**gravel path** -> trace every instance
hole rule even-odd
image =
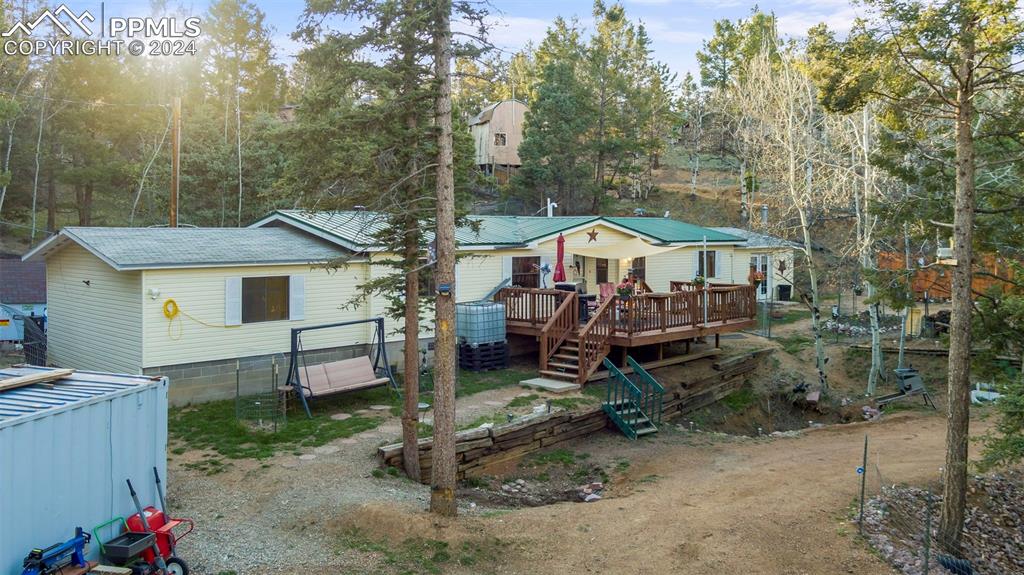
[[[427,508],[430,488],[402,478],[371,476],[376,467],[376,447],[401,440],[400,419],[382,411],[386,418],[378,428],[319,447],[275,456],[263,462],[248,460],[226,460],[231,464],[225,472],[210,476],[182,465],[201,456],[196,452],[173,457],[169,465],[169,505],[176,514],[196,520],[196,531],[183,540],[179,550],[197,574],[244,573],[279,573],[318,572],[326,557],[331,557],[332,565],[357,573],[374,572],[374,562],[349,554],[342,555],[337,543],[327,537],[326,525],[356,506],[384,502],[410,512]],[[486,391],[457,400],[457,424],[464,425],[484,415],[506,412],[504,408],[513,398],[533,393],[517,386]],[[484,508],[462,509],[468,513],[483,513]],[[429,410],[420,417],[429,422],[433,415]]]

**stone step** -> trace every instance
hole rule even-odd
[[[520,381],[520,385],[529,388],[559,394],[578,391],[580,387],[577,383],[541,377]]]

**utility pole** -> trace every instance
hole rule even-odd
[[[236,138],[238,169],[238,202],[237,227],[241,227],[243,195],[242,170],[242,158],[241,137],[240,132],[241,128],[240,105],[240,96],[238,83],[236,79],[235,93],[236,97]]]
[[[173,101],[172,112],[172,125],[171,142],[172,164],[170,183],[170,209],[168,226],[175,229],[178,225],[179,176],[180,168],[180,140],[181,118],[181,101],[180,97],[175,97]]]

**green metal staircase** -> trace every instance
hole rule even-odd
[[[661,422],[664,388],[631,357],[627,357],[627,363],[633,370],[632,377],[627,376],[606,358],[602,361],[609,373],[607,387],[606,399],[602,406],[604,411],[627,437],[634,440],[641,436],[656,433]]]

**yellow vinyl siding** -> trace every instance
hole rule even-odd
[[[479,301],[498,285],[502,279],[502,261],[501,257],[487,254],[483,252],[476,252],[459,258],[457,265],[458,271],[456,280],[457,302],[470,302]]]
[[[698,246],[686,246],[673,251],[665,252],[648,257],[646,262],[647,283],[656,291],[668,291],[670,281],[692,281],[696,274],[698,269],[696,265],[698,255],[702,248]],[[733,267],[735,260],[733,246],[709,245],[707,250],[716,252],[716,276],[710,278],[710,282],[725,283],[737,283]]]
[[[290,329],[294,327],[365,319],[383,312],[383,306],[374,301],[354,307],[348,305],[357,291],[356,286],[365,282],[367,265],[359,263],[332,272],[306,265],[202,268],[144,271],[141,294],[147,294],[150,289],[159,289],[158,298],[143,297],[144,367],[154,367],[288,352]],[[304,319],[261,322],[225,328],[225,280],[229,277],[277,276],[300,275],[305,276]],[[349,346],[368,342],[372,334],[367,324],[303,334],[303,349]],[[182,313],[171,322],[163,315],[163,304],[169,298],[174,298]]]
[[[574,272],[571,268],[573,261],[573,254],[569,253],[570,249],[576,247],[598,247],[617,243],[631,239],[635,236],[601,224],[597,224],[564,236],[566,252],[563,262],[568,280],[573,280]],[[538,255],[549,258],[553,272],[556,263],[557,245],[557,237],[542,243],[525,255]],[[596,259],[587,257],[584,263],[584,277],[586,281],[586,289],[588,293],[597,294],[598,290],[596,279]],[[628,261],[609,260],[608,273],[608,281],[614,284],[618,283],[626,273],[629,267]],[[595,241],[591,241],[588,233],[596,228],[598,233]],[[553,287],[551,280],[552,276],[548,276],[548,287]]]
[[[70,245],[47,259],[48,359],[52,364],[75,369],[140,374],[142,365],[141,272],[119,272],[78,245]]]
[[[750,258],[755,255],[771,254],[772,280],[774,285],[791,285],[793,265],[793,251],[789,249],[778,249],[754,248],[752,249],[737,249],[733,261],[733,271],[734,283],[747,283],[749,279]],[[784,275],[779,273],[778,267],[779,261],[785,261],[786,270]]]

